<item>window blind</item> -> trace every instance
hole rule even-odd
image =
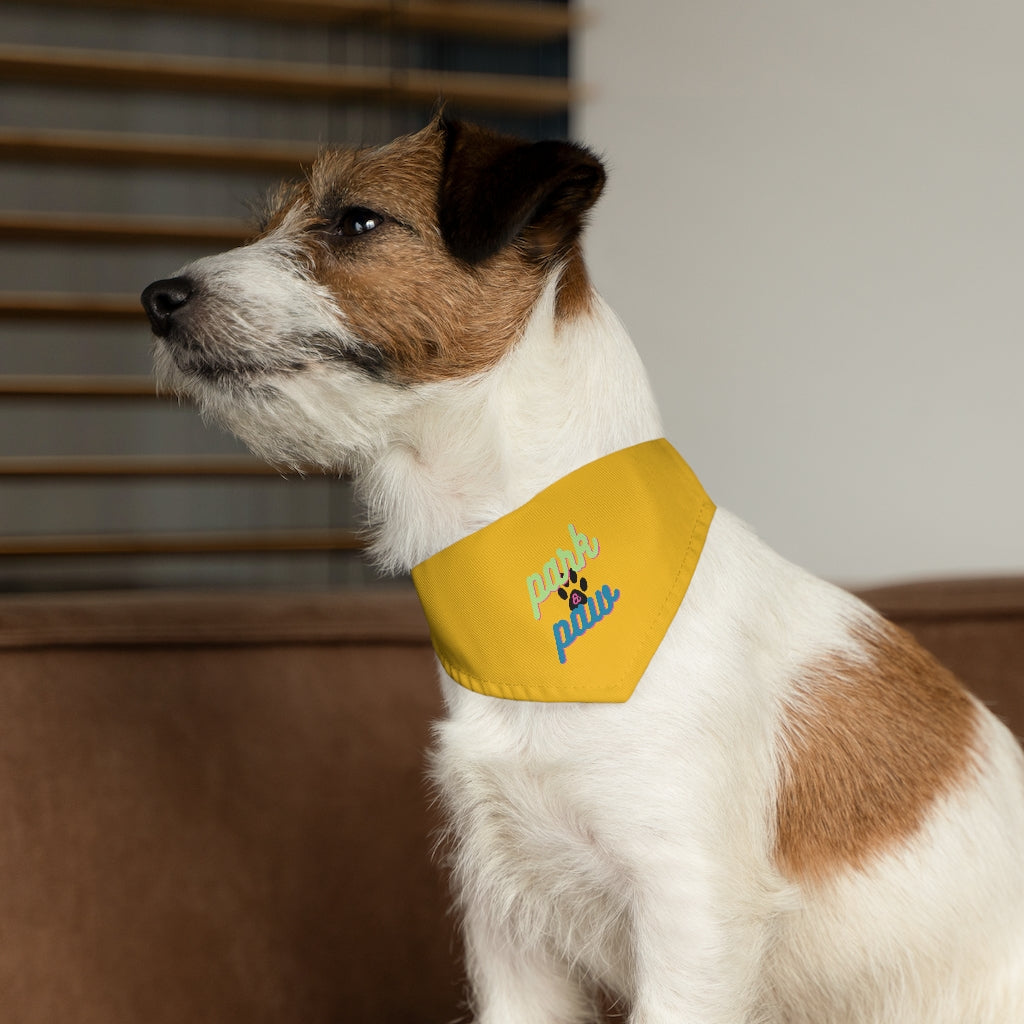
[[[137,297],[143,286],[195,258],[238,244],[251,232],[246,205],[282,177],[296,177],[325,144],[373,144],[422,126],[440,95],[454,113],[530,137],[565,136],[576,93],[568,69],[568,41],[577,24],[567,3],[416,0],[179,0],[172,9],[154,0],[40,1],[4,5],[0,12],[0,536],[0,590],[190,586],[330,586],[371,583],[348,482],[309,475],[285,479],[174,399],[157,396],[150,374],[149,334]]]

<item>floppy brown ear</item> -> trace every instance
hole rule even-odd
[[[479,264],[516,240],[530,257],[540,260],[556,259],[569,251],[583,227],[586,213],[601,193],[606,175],[600,160],[584,147],[560,141],[529,142],[502,136],[471,124],[443,120],[440,125],[445,134],[445,148],[439,196],[439,227],[450,253],[469,264]]]

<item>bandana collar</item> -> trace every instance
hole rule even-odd
[[[446,672],[461,686],[491,697],[542,702],[624,702],[631,696],[682,601],[695,571],[715,508],[688,465],[664,438],[614,452],[566,475],[519,508],[414,567],[411,574],[429,623],[433,646]]]

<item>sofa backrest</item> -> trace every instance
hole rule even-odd
[[[423,776],[430,723],[440,712],[439,690],[422,614],[412,594],[379,595],[94,595],[0,598],[0,911],[0,1019],[27,1024],[221,1024],[450,1021],[460,1016],[461,984],[444,882],[431,857],[435,821]]]

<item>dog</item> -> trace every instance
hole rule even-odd
[[[655,452],[669,472],[687,473],[663,446],[661,422],[644,369],[623,326],[590,285],[581,250],[582,227],[606,180],[601,159],[575,143],[519,141],[439,114],[424,130],[377,148],[325,151],[302,181],[277,193],[253,242],[198,261],[144,290],[158,377],[273,463],[349,472],[364,504],[372,554],[386,571],[431,574],[434,562],[551,495],[570,504],[576,485],[594,490],[588,513],[607,517],[600,531],[562,515],[561,534],[530,548],[523,534],[503,534],[477,561],[447,562],[424,586],[444,607],[435,620],[446,716],[437,726],[431,771],[449,821],[452,880],[464,933],[471,1006],[477,1024],[580,1024],[597,1019],[601,1000],[613,999],[632,1024],[986,1024],[1024,1021],[1024,763],[1011,733],[913,641],[849,594],[786,563],[731,514],[696,497],[694,525],[677,550],[669,528],[645,555],[648,527],[625,524],[626,541],[609,540],[619,508],[620,453]],[[472,667],[461,677],[457,648],[467,631],[484,630],[499,672],[518,654],[505,631],[522,610],[554,668],[582,663],[614,629],[629,628],[592,663],[592,676],[649,643],[624,690],[532,692],[529,661],[498,696],[474,686]],[[652,636],[633,596],[646,588],[662,621]],[[670,525],[677,516],[673,484],[649,504]],[[512,608],[475,621],[482,592]],[[629,476],[642,491],[648,482],[643,468]]]

